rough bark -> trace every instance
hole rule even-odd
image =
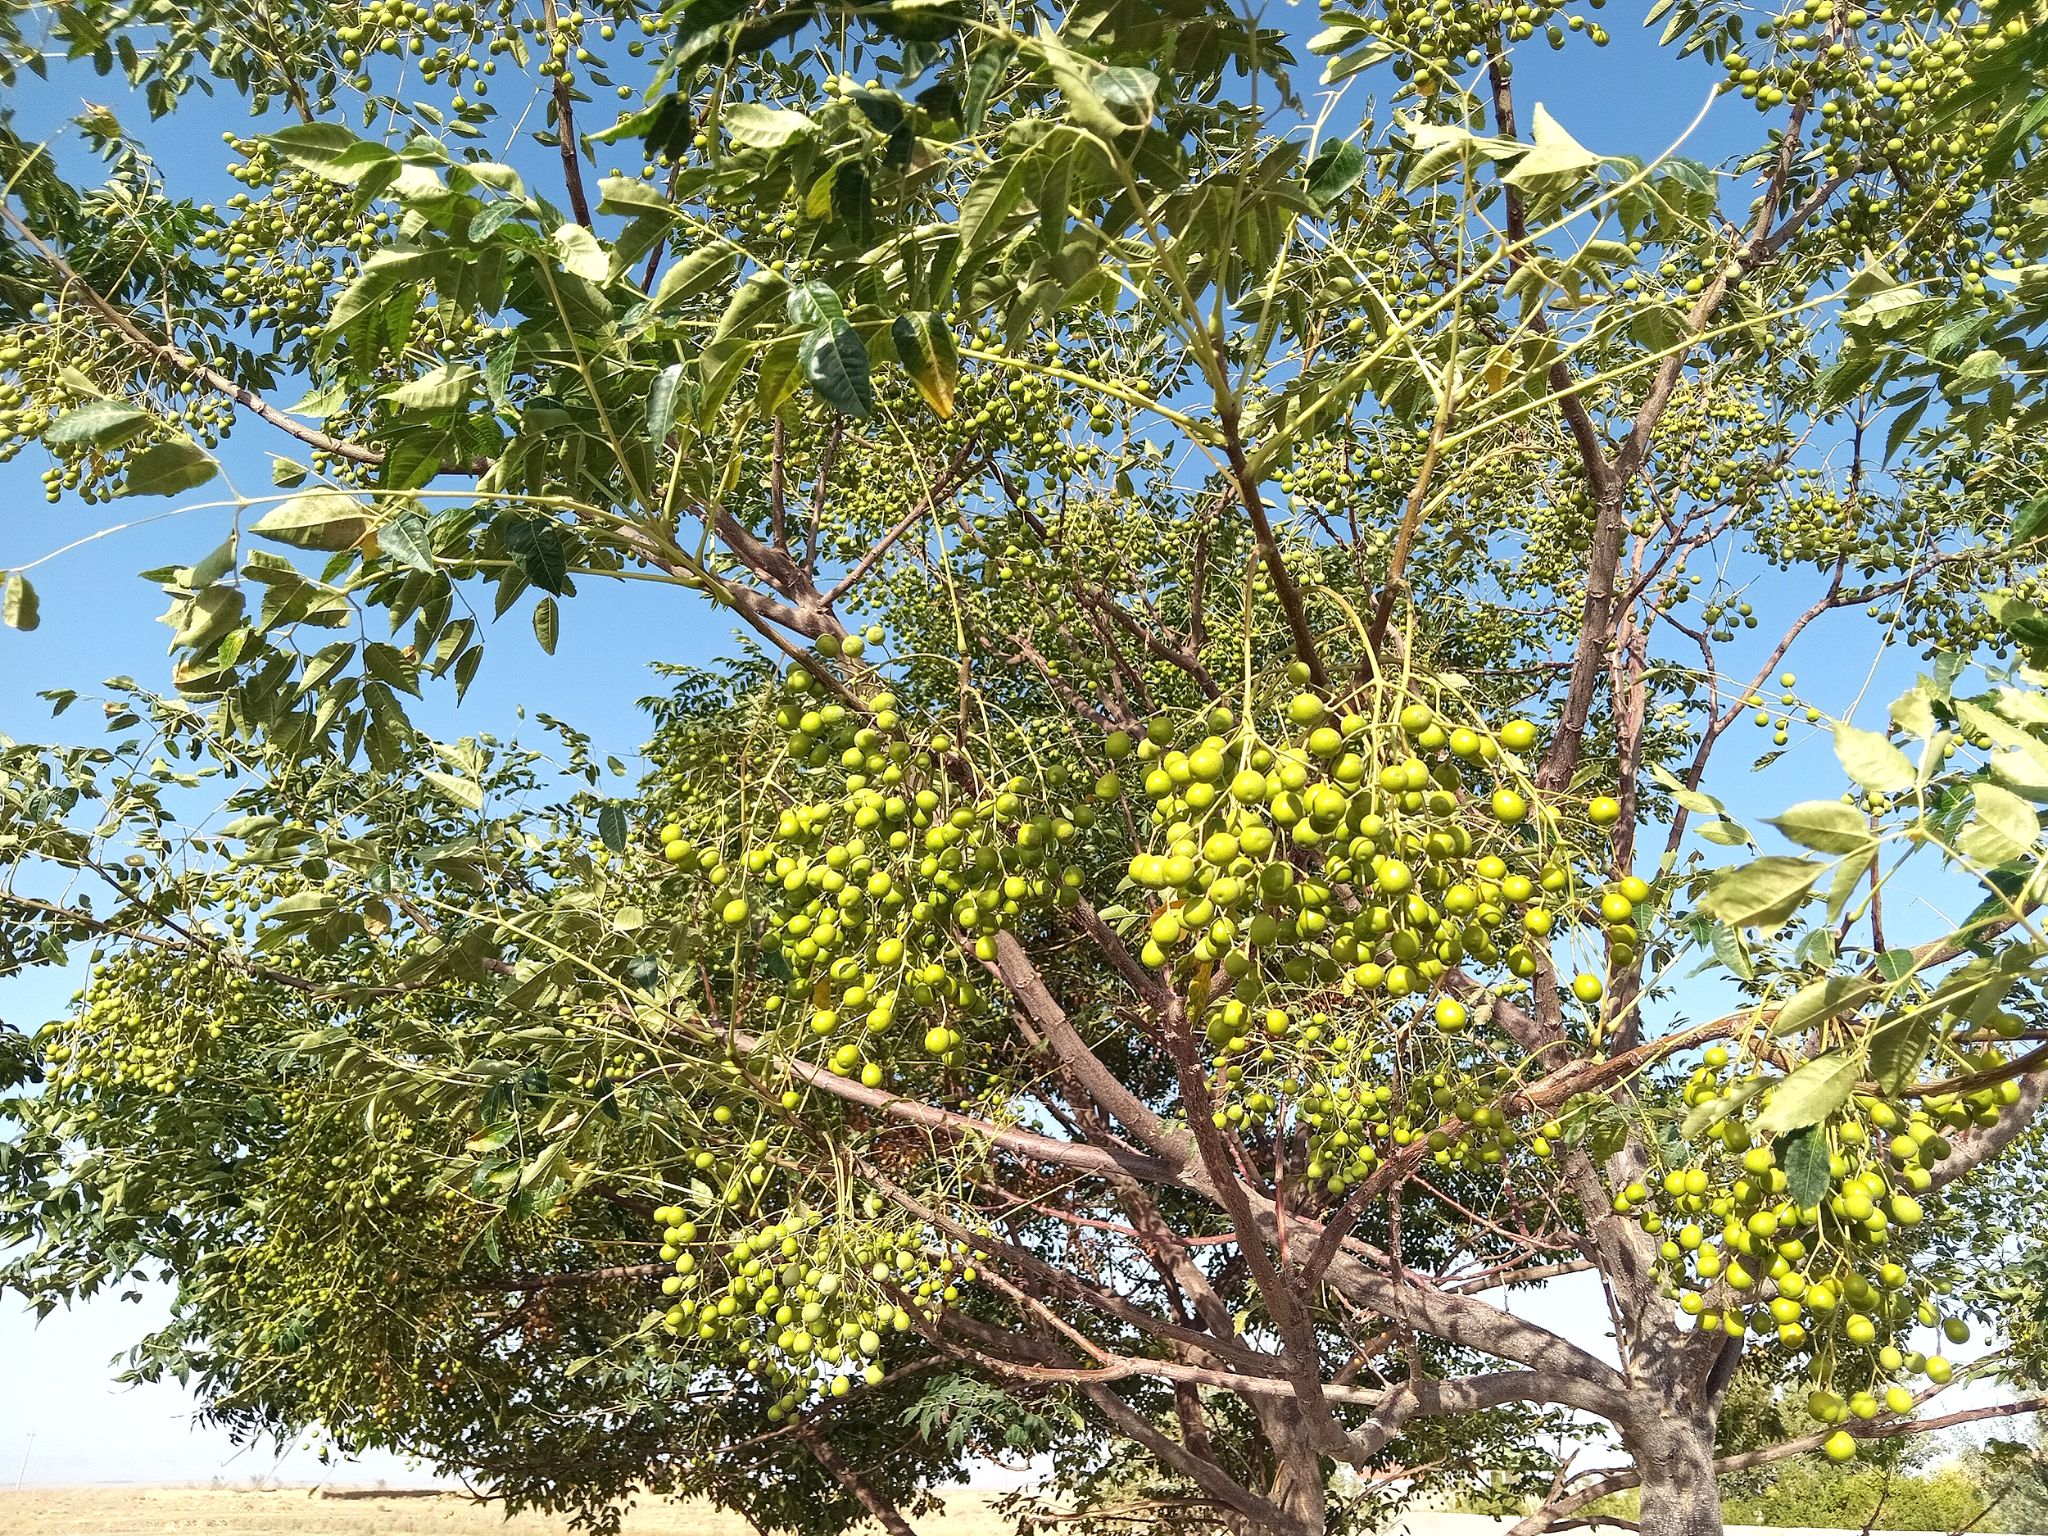
[[[1707,1414],[1672,1412],[1658,1417],[1634,1432],[1626,1441],[1641,1479],[1640,1530],[1660,1536],[1722,1536],[1723,1527],[1714,1462],[1714,1424]]]

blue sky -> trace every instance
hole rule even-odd
[[[225,510],[175,514],[174,503],[135,501],[109,508],[44,504],[36,452],[0,469],[0,569],[17,568],[123,518],[140,523],[36,568],[44,623],[29,636],[0,631],[0,733],[32,740],[80,728],[85,710],[52,727],[36,691],[124,673],[148,685],[168,685],[160,596],[131,573],[162,564],[187,563],[219,541]],[[220,1435],[188,1426],[189,1402],[170,1386],[114,1395],[107,1361],[146,1328],[162,1299],[135,1309],[101,1301],[33,1328],[26,1315],[0,1305],[0,1354],[12,1383],[31,1386],[0,1395],[0,1480],[22,1471],[30,1483],[238,1479],[273,1471],[268,1452],[236,1453]],[[644,732],[634,701],[654,687],[645,662],[707,660],[729,647],[732,625],[692,595],[648,583],[590,586],[566,611],[558,654],[542,656],[519,610],[494,630],[485,667],[460,711],[436,699],[422,721],[439,734],[522,734],[519,711],[556,713],[593,734],[602,750],[628,756]],[[1616,36],[1604,53],[1578,40],[1562,55],[1527,49],[1516,83],[1524,120],[1539,100],[1582,142],[1601,152],[1652,156],[1666,149],[1705,103],[1712,72],[1696,64],[1671,65],[1635,23],[1641,7],[1620,3],[1601,16]],[[171,131],[148,135],[176,188],[220,201],[237,188],[222,174],[220,129],[243,126],[238,102],[193,100]],[[115,80],[58,67],[50,84],[25,79],[14,100],[24,135],[56,134],[86,100],[108,104],[134,129],[146,116]],[[1828,704],[1843,703],[1863,685],[1869,650],[1839,642],[1857,621],[1845,617],[1793,653],[1790,664]],[[1711,163],[1760,139],[1760,124],[1748,104],[1724,98],[1684,152]],[[0,986],[0,1011],[29,1024],[60,1008],[70,982],[47,974]],[[239,485],[268,485],[267,450],[288,448],[258,423],[248,421],[223,452],[230,474]],[[1597,1311],[1568,1295],[1533,1301],[1531,1305],[1581,1331],[1599,1328]],[[1775,775],[1760,806],[1740,786],[1728,798],[1740,815],[1802,797]],[[1910,669],[1891,662],[1859,718],[1868,725]],[[1804,607],[1796,581],[1765,582],[1763,612]],[[1314,28],[1313,5],[1275,7],[1298,36]],[[1833,774],[1825,740],[1794,747],[1805,763]],[[379,1459],[346,1475],[403,1478],[405,1469]],[[320,1476],[317,1464],[298,1454],[282,1470],[294,1478]],[[82,173],[90,159],[74,139],[61,152]],[[1739,768],[1747,740],[1737,739],[1724,760],[1724,773]]]

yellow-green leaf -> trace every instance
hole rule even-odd
[[[900,315],[892,324],[891,333],[897,355],[922,397],[943,420],[952,418],[959,369],[958,352],[952,332],[941,316],[927,310]]]

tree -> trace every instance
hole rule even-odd
[[[218,10],[145,17],[96,2],[50,14],[41,47],[124,69],[158,115],[215,86],[250,100],[226,208],[182,201],[110,112],[81,120],[111,179],[80,191],[39,147],[9,143],[3,428],[50,451],[52,496],[184,495],[216,478],[218,437],[245,415],[282,434],[273,494],[227,493],[220,548],[165,571],[178,698],[117,690],[106,743],[5,748],[6,966],[91,962],[77,1009],[21,1045],[5,1160],[14,1286],[49,1306],[137,1271],[172,1276],[179,1303],[144,1368],[193,1372],[221,1416],[415,1448],[524,1500],[596,1510],[634,1486],[709,1487],[767,1524],[833,1529],[858,1505],[900,1532],[919,1494],[990,1442],[1052,1453],[1084,1516],[1310,1535],[1421,1483],[1531,1474],[1560,1417],[1612,1427],[1632,1470],[1539,1478],[1527,1536],[1628,1485],[1654,1531],[1717,1532],[1716,1471],[2034,1409],[2029,1349],[1977,1362],[2022,1394],[1990,1408],[1918,1411],[1962,1373],[1937,1351],[2013,1303],[1962,1211],[2043,1101],[2039,812],[2048,795],[2039,454],[2029,421],[2039,271],[2037,7],[1653,6],[1674,71],[1701,67],[1756,139],[1727,169],[1598,153],[1515,93],[1516,63],[1545,41],[1599,83],[1600,22],[1548,4],[1329,10],[1321,90],[1302,97],[1295,38],[1206,0],[1093,0],[1059,14],[934,3],[519,12],[383,0],[347,18]],[[564,723],[549,754],[426,735],[407,700],[469,687],[495,615],[526,605],[543,651],[610,580],[662,583],[729,609],[748,637],[727,667],[676,675],[636,794]],[[1739,1361],[1805,1393],[1818,1429],[1716,1458],[1716,1411]],[[1801,693],[1786,656],[1825,643],[1933,662],[1871,730],[1846,673]],[[1514,1290],[1580,1271],[1602,1286],[1620,1364],[1517,1313]],[[1769,853],[1730,809],[1725,751],[1748,714],[1786,755]],[[495,115],[504,60],[534,87],[541,132]],[[1766,590],[1795,594],[1775,640],[1761,629]],[[14,573],[7,615],[34,623],[35,588]],[[594,87],[632,108],[592,133]],[[1712,966],[1726,1007],[1683,983]]]

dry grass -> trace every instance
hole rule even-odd
[[[561,1536],[567,1522],[529,1515],[506,1520],[499,1506],[476,1503],[459,1494],[327,1497],[306,1488],[272,1490],[136,1487],[0,1490],[0,1536],[272,1536]],[[751,1536],[751,1529],[737,1517],[698,1504],[649,1504],[635,1511],[625,1523],[626,1536]],[[990,1515],[985,1498],[965,1493],[955,1498],[944,1517],[918,1522],[921,1536],[996,1536],[1007,1528]]]

